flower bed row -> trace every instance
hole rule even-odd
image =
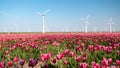
[[[41,68],[120,68],[120,33],[77,33],[75,34],[1,34],[0,37],[0,68],[27,68],[32,67]]]

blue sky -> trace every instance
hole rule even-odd
[[[80,31],[80,32],[84,31],[84,21],[80,20],[83,18],[87,17],[88,13],[90,15],[89,19],[88,30],[89,31],[109,31],[109,24],[108,26],[109,18],[111,17],[114,23],[113,26],[113,30],[116,31],[120,31],[120,0],[0,0],[0,23],[1,27],[0,28],[0,32],[6,32],[4,31],[12,32],[16,31],[25,32],[29,31],[36,32],[41,32],[42,30],[42,17],[36,13],[36,11],[40,11],[41,13],[47,10],[47,9],[51,9],[50,10],[46,15],[45,17],[46,31],[63,31]],[[96,30],[95,29],[96,27]]]

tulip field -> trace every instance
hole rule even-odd
[[[0,68],[120,68],[120,33],[55,33],[52,34],[48,33],[50,34],[0,34]]]

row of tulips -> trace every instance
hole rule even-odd
[[[0,37],[0,68],[30,68],[28,67],[35,68],[120,68],[120,33],[72,33],[70,34],[1,34]]]

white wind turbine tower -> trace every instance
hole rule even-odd
[[[28,32],[31,32],[31,26],[28,27]]]
[[[96,32],[97,28],[98,27],[94,26],[94,32]]]
[[[18,27],[19,25],[18,24],[14,24],[15,26],[16,32],[18,32]]]
[[[108,25],[109,23],[109,30],[111,34],[112,31],[112,25],[113,23],[111,18],[110,17],[109,21]]]
[[[4,32],[7,32],[7,27],[4,27]]]
[[[88,29],[89,20],[88,22],[89,16],[89,14],[87,17],[82,19],[84,22],[85,20],[85,32],[87,33],[88,32],[87,27]]]
[[[43,13],[37,12],[37,15],[38,13],[41,17],[42,15],[43,21],[43,29],[42,33],[45,33],[45,18],[44,20],[45,15],[50,11],[48,10],[47,10]]]

